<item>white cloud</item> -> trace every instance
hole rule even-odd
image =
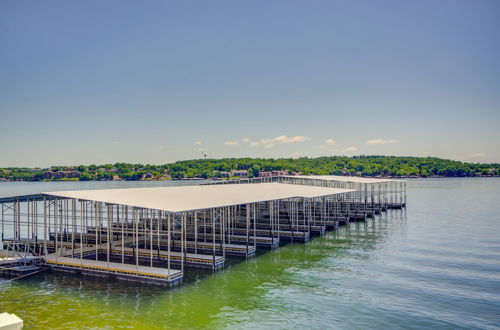
[[[304,153],[300,152],[295,152],[293,153],[292,154],[292,158],[299,158],[304,156]]]
[[[193,143],[196,145],[202,145],[203,143],[203,141],[197,141]]]
[[[230,146],[237,146],[240,144],[236,141],[227,141],[223,143],[225,144],[223,145]]]
[[[276,142],[281,144],[296,143],[303,142],[311,139],[310,137],[306,136],[297,136],[289,137],[282,135],[284,136],[280,136],[273,138],[273,142]]]
[[[384,144],[397,143],[398,141],[391,139],[386,140],[384,139],[374,139],[366,142],[366,144],[371,145],[379,145]]]
[[[358,150],[358,148],[353,146],[349,147],[348,147],[342,150],[342,152],[347,153],[354,152]]]
[[[325,144],[328,145],[332,146],[336,145],[336,141],[333,139],[330,138],[325,140]]]
[[[159,150],[163,150],[164,148],[164,146],[159,146],[158,148]]]
[[[120,143],[119,141],[114,141],[111,143],[116,145]]]
[[[268,138],[262,139],[258,141],[252,141],[251,143],[249,139],[243,139],[244,142],[249,143],[250,146],[254,147],[261,146],[261,144],[265,148],[269,148],[273,147],[277,144],[287,144],[298,143],[310,140],[311,138],[307,136],[294,136],[290,137],[283,135],[282,136],[278,136],[273,138]]]
[[[251,142],[250,141],[250,139],[248,138],[244,138],[243,137],[242,142],[247,143]]]

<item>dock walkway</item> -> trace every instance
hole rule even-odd
[[[197,250],[209,254],[213,253],[214,247],[217,254],[222,254],[222,249],[228,255],[243,257],[251,257],[255,255],[256,250],[253,245],[245,245],[222,243],[215,243],[215,247],[213,242],[194,241],[185,241],[186,249],[191,252]],[[172,243],[173,248],[180,249],[181,247],[181,242],[176,241]],[[164,246],[168,246],[168,242],[164,241],[161,241],[160,244],[164,250]]]
[[[172,286],[179,284],[182,280],[183,272],[179,270],[169,269],[171,270],[155,267],[139,266],[128,264],[83,259],[79,259],[64,257],[56,257],[53,255],[48,255],[46,258],[46,262],[56,268],[80,272],[86,272],[101,275],[114,275],[118,278],[128,280],[147,282]]]
[[[197,268],[202,268],[219,269],[223,268],[225,261],[223,257],[204,254],[185,253],[174,251],[166,252],[168,251],[153,249],[154,250],[146,249],[138,249],[127,247],[122,248],[113,248],[110,250],[110,254],[119,256],[122,254],[126,256],[137,256],[142,259],[150,259],[151,257],[155,259],[170,260],[173,264],[182,263],[184,257],[185,260],[185,265]],[[108,249],[105,247],[101,247],[98,253],[107,253]]]

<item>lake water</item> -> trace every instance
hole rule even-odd
[[[475,328],[500,329],[500,178],[418,179],[408,181],[408,206],[406,210],[394,210],[363,223],[357,223],[313,240],[306,244],[288,244],[275,251],[266,252],[249,261],[232,262],[228,268],[217,273],[201,272],[191,273],[181,287],[173,289],[61,274],[43,273],[26,279],[0,284],[0,311],[15,313],[24,320],[26,329],[61,328],[133,328],[144,329],[183,328],[294,329],[299,327],[317,329],[333,328],[410,329],[468,329]],[[178,184],[178,182],[73,182],[69,183],[0,183],[0,196],[46,191]]]

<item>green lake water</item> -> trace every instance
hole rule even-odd
[[[215,273],[200,271],[189,273],[181,287],[169,289],[163,287],[49,272],[13,282],[0,282],[0,310],[16,314],[24,320],[26,329],[99,329],[104,328],[157,329],[171,328],[246,329],[324,329],[328,328],[349,329],[363,328],[378,329],[443,329],[500,328],[500,178],[465,178],[461,179],[421,179],[408,181],[408,206],[406,210],[393,210],[362,223],[356,223],[303,244],[288,244],[275,251],[264,251],[250,261],[232,259],[226,269]],[[96,182],[86,183],[72,182],[68,183],[0,183],[0,196],[56,190],[110,188],[177,184],[170,182]]]

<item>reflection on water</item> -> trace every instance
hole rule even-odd
[[[403,211],[394,210],[363,223],[356,223],[303,244],[290,244],[274,251],[268,251],[247,262],[231,260],[228,268],[215,274],[204,271],[189,272],[183,286],[173,289],[85,276],[49,272],[0,286],[0,310],[14,312],[25,320],[26,328],[106,328],[124,327],[147,328],[296,328],[301,326],[307,328],[496,328],[500,323],[500,228],[498,210],[500,191],[500,180],[495,178],[482,179],[447,179],[415,180],[408,183],[408,209]],[[0,194],[5,195],[6,188],[0,184]],[[88,183],[101,187],[106,183]]]

